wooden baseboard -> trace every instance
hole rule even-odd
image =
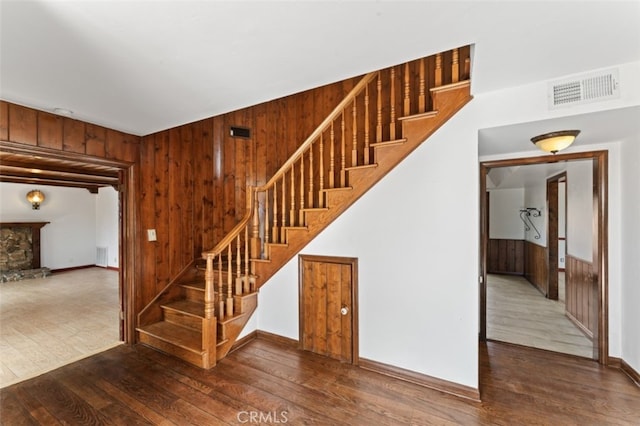
[[[398,367],[366,359],[360,358],[359,363],[359,367],[368,370],[373,371],[391,377],[413,383],[418,385],[478,402],[480,402],[480,395],[478,389],[473,388],[433,377]]]
[[[108,265],[106,269],[115,271],[119,271],[119,267],[109,266]]]
[[[269,340],[278,343],[295,348],[299,348],[299,341],[294,339],[275,334],[260,330],[256,330],[257,337],[265,340]]]
[[[633,368],[627,363],[622,359],[620,361],[620,369],[631,378],[632,381],[639,387],[640,387],[640,373]]]
[[[54,273],[67,272],[77,270],[92,268],[97,267],[97,265],[93,264],[91,265],[85,265],[72,267],[56,269],[52,269],[51,272]]]
[[[229,351],[229,353],[234,352],[234,351],[239,349],[254,340],[258,337],[258,333],[255,329],[254,331],[243,337],[239,339],[234,343]]]

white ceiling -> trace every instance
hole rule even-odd
[[[290,94],[465,44],[475,44],[473,63],[473,88],[474,94],[544,80],[640,59],[640,1],[543,1],[533,2],[511,1],[421,1],[406,2],[386,1],[254,1],[60,1],[0,0],[0,99],[50,111],[57,107],[73,110],[73,117],[131,133],[143,135]]]

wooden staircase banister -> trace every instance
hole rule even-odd
[[[256,191],[265,191],[273,186],[277,180],[281,178],[309,148],[314,141],[319,137],[353,100],[377,75],[379,71],[369,73],[362,78],[345,97],[308,137],[271,178],[266,184],[255,188]]]

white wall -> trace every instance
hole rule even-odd
[[[623,339],[622,344],[622,357],[636,372],[640,372],[640,235],[640,139],[640,135],[633,141],[627,141],[622,144],[622,192],[624,196],[622,200],[622,218],[621,225],[623,230],[622,237],[622,262],[623,268],[622,279],[623,283],[621,296],[622,304],[621,322]]]
[[[528,218],[533,225],[529,230],[525,230],[525,240],[540,246],[547,247],[547,226],[548,211],[546,197],[546,179],[541,181],[526,185],[524,189],[524,204],[525,208],[537,208],[540,214],[537,217],[538,212],[532,210]]]
[[[302,252],[308,254],[351,256],[359,258],[360,276],[360,356],[472,387],[478,387],[478,216],[478,129],[493,127],[640,104],[640,62],[619,65],[621,78],[627,88],[619,100],[551,111],[547,109],[546,81],[495,92],[475,95],[474,100],[335,222]],[[259,329],[298,339],[297,283],[297,259],[293,259],[261,289],[257,325]],[[621,252],[621,232],[610,225],[621,221],[620,177],[614,175],[609,178],[609,270],[610,356],[621,356],[621,278],[623,267],[619,260]],[[571,147],[566,152],[596,149],[610,149],[610,170],[618,170],[622,164],[615,143],[587,148]],[[624,338],[638,343],[636,322],[625,331]],[[545,155],[537,150],[490,159]],[[630,306],[640,306],[640,300],[624,301]],[[629,273],[625,268],[625,277],[638,277]]]
[[[0,187],[0,222],[51,222],[41,229],[41,265],[53,269],[60,269],[96,264],[96,246],[109,246],[109,266],[118,267],[118,200],[117,193],[113,188],[101,189],[98,194],[91,194],[87,189],[47,186],[38,186],[1,182]],[[26,193],[36,187],[45,193],[46,198],[39,210],[33,210],[26,199]]]
[[[51,222],[41,229],[41,266],[56,269],[95,264],[96,245],[95,228],[95,219],[96,211],[95,196],[85,189],[42,186],[37,186],[47,197],[39,210],[33,210],[25,197],[27,192],[36,187],[32,185],[9,183],[0,183],[1,190],[0,217],[3,222],[22,221],[36,221]]]
[[[119,222],[118,218],[119,204],[118,192],[113,187],[104,187],[99,189],[96,199],[96,220],[95,224],[96,242],[96,247],[107,247],[108,251],[108,266],[117,268],[119,264]]]
[[[524,188],[510,188],[508,189],[494,189],[489,192],[489,238],[496,239],[513,239],[520,240],[524,239],[524,232],[525,228],[520,216],[520,210],[524,205]]]

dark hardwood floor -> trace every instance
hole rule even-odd
[[[590,360],[507,344],[491,342],[480,346],[481,402],[475,402],[408,383],[295,349],[288,345],[260,338],[252,341],[223,360],[213,369],[207,372],[142,346],[121,346],[1,390],[0,421],[1,425],[108,424],[218,425],[227,424],[356,425],[496,424],[503,425],[541,424],[560,425],[637,425],[640,421],[640,389],[619,370],[603,367]]]

